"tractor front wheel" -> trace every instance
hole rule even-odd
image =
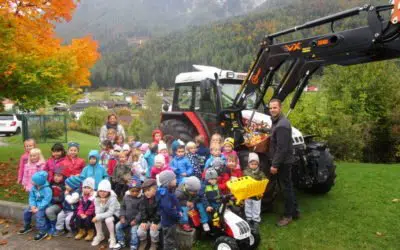
[[[192,126],[190,126],[184,122],[179,120],[173,119],[168,119],[170,120],[165,120],[160,124],[160,128],[166,138],[169,138],[180,139],[185,142],[192,141],[196,135],[194,130]],[[169,143],[173,141],[170,141],[166,143]]]

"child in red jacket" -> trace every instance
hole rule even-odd
[[[62,163],[63,169],[63,175],[67,178],[74,175],[79,176],[83,169],[86,165],[84,159],[78,157],[79,149],[79,144],[75,142],[71,142],[69,143],[68,144],[68,148],[67,155]]]
[[[95,185],[95,181],[92,177],[88,177],[83,181],[82,188],[82,195],[79,200],[79,204],[77,210],[77,215],[75,221],[77,227],[79,231],[75,237],[76,240],[81,240],[84,236],[86,241],[92,241],[95,234],[94,229],[94,225],[92,221],[95,214],[95,208],[94,204],[95,194],[94,189]]]

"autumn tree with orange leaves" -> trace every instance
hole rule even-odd
[[[26,110],[33,110],[43,105],[46,100],[51,104],[67,100],[74,97],[79,92],[80,87],[89,86],[90,69],[100,57],[97,43],[90,36],[79,39],[73,39],[69,45],[63,45],[62,40],[56,37],[54,29],[57,22],[67,22],[71,20],[76,4],[74,0],[32,0],[28,1],[12,0],[0,0],[0,100],[6,98],[12,99],[21,107]]]

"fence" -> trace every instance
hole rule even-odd
[[[65,143],[68,141],[67,134],[67,119],[66,115],[22,115],[22,136],[24,141],[29,138],[33,138],[38,143],[51,143],[58,142]]]

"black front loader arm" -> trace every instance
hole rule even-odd
[[[334,64],[345,66],[391,59],[400,57],[400,26],[397,22],[399,13],[397,9],[400,0],[396,0],[393,5],[387,5],[374,7],[370,5],[345,11],[323,18],[280,32],[266,36],[254,62],[235,99],[234,106],[241,107],[248,96],[256,92],[259,94],[256,103],[256,108],[262,103],[265,93],[272,84],[275,74],[285,62],[290,60],[291,64],[279,84],[274,90],[273,98],[277,98],[283,101],[290,93],[295,92],[289,108],[294,109],[296,104],[313,73],[321,67]],[[310,28],[360,14],[363,10],[368,12],[368,26],[353,29],[280,44],[274,44],[272,39],[303,29]],[[391,10],[396,6],[390,21],[384,21],[380,14],[383,11]]]

